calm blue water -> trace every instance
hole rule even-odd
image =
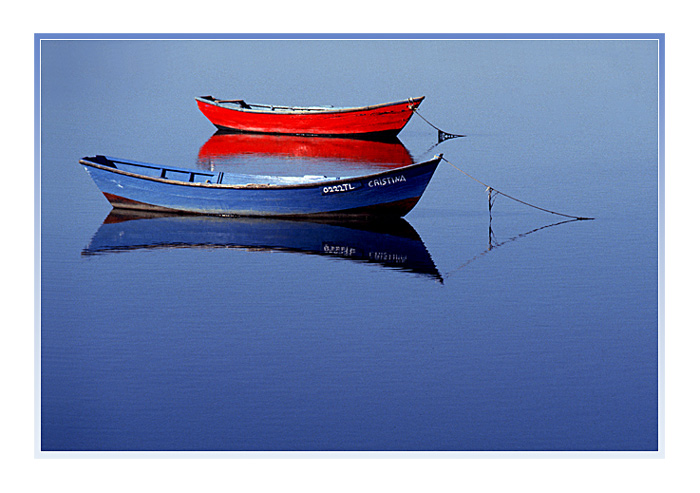
[[[658,431],[658,96],[657,43],[649,41],[120,41],[42,41],[41,55],[41,450],[247,451],[251,450],[474,451],[656,451]],[[492,187],[543,208],[596,219],[552,225],[564,219],[497,196],[490,221],[485,189],[444,162],[407,221],[376,229],[193,218],[117,216],[77,161],[81,156],[101,154],[179,166],[287,174],[355,174],[437,154]],[[266,103],[364,105],[426,95],[419,113],[446,131],[468,135],[436,146],[437,132],[416,116],[399,136],[400,143],[376,162],[354,160],[352,151],[244,152],[233,142],[216,148],[215,128],[199,113],[193,97],[206,94]]]

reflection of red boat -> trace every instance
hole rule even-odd
[[[198,159],[200,166],[246,156],[271,156],[281,158],[317,159],[374,164],[392,168],[414,164],[408,149],[396,138],[388,142],[341,138],[326,138],[320,139],[312,137],[256,134],[215,133],[200,149]]]
[[[424,97],[412,98],[403,101],[359,107],[329,107],[321,106],[303,107],[268,105],[247,103],[242,100],[219,100],[209,95],[196,98],[199,109],[219,129],[242,132],[326,136],[343,136],[350,137],[363,136],[375,138],[395,137],[408,122],[415,108],[419,106]]]

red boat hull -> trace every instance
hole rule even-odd
[[[407,123],[415,110],[425,97],[405,100],[400,102],[353,108],[306,109],[298,108],[288,108],[257,110],[254,104],[247,108],[206,97],[197,99],[198,109],[218,128],[226,131],[321,136],[366,137],[372,138],[396,136]]]

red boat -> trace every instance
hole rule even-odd
[[[304,107],[271,105],[247,103],[242,100],[220,100],[210,96],[196,97],[199,110],[218,128],[225,131],[282,134],[320,136],[362,137],[376,139],[394,137],[402,130],[424,98],[420,97],[397,102],[360,107],[343,107],[321,106]]]
[[[327,137],[322,139],[304,136],[228,133],[217,132],[201,147],[198,156],[198,165],[208,168],[214,164],[222,164],[231,159],[249,156],[264,156],[285,159],[294,158],[312,161],[317,160],[329,160],[345,162],[370,164],[386,168],[394,168],[413,164],[414,162],[408,150],[397,138],[385,141]]]

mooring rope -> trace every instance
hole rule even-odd
[[[439,128],[426,119],[424,116],[419,113],[416,107],[411,107],[412,111],[416,114],[422,119],[429,125],[438,131],[438,144],[446,140],[454,138],[465,137],[465,135],[456,134],[452,134],[444,131]]]
[[[451,162],[443,157],[443,160],[468,177],[480,184],[485,186],[490,195],[491,191],[523,204],[545,212],[553,214],[578,220],[592,220],[595,218],[574,216],[557,212],[540,207],[526,202],[511,196],[500,191],[484,183],[470,175],[460,168],[455,165]],[[492,203],[490,199],[489,208],[491,208]]]
[[[502,242],[496,242],[492,243],[492,239],[496,239],[491,227],[489,225],[489,244],[488,248],[465,262],[461,265],[442,276],[446,280],[458,271],[466,267],[479,258],[484,256],[497,248],[509,243],[525,237],[536,232],[549,228],[576,221],[576,219],[569,219],[565,220],[539,227],[525,233],[521,233]]]

